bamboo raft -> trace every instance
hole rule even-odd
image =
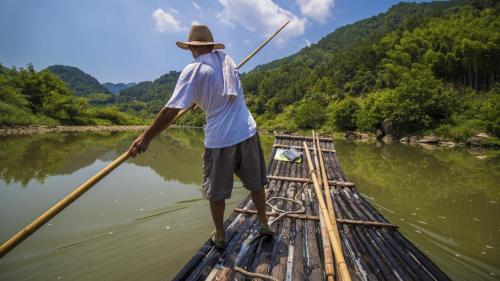
[[[178,273],[173,280],[253,280],[250,276],[243,273],[256,273],[260,278],[270,280],[450,280],[441,270],[398,231],[397,226],[390,223],[365,200],[356,189],[355,185],[349,182],[340,166],[332,139],[320,137],[316,150],[311,137],[284,135],[276,135],[275,141],[267,169],[269,182],[266,188],[266,198],[282,197],[301,200],[305,208],[303,213],[295,213],[300,206],[292,201],[275,199],[273,203],[279,209],[293,212],[284,215],[271,225],[276,234],[271,238],[257,237],[258,223],[255,208],[249,196],[244,199],[225,222],[227,246],[224,250],[217,250],[209,239],[192,258]],[[323,185],[330,190],[326,202],[333,205],[333,211],[329,213],[331,220],[335,215],[334,226],[341,243],[341,253],[336,252],[334,243],[329,244],[324,216],[320,212],[321,208],[311,180],[313,174],[305,156],[301,164],[274,160],[274,156],[278,148],[292,147],[305,152],[305,142],[318,167],[318,162],[323,162],[324,172]],[[268,214],[271,220],[281,214],[268,207]],[[345,260],[345,264],[339,263],[339,257]],[[342,266],[349,271],[342,273]]]

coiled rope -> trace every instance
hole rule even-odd
[[[266,201],[266,205],[270,206],[274,212],[281,213],[276,218],[269,222],[269,226],[282,218],[288,214],[299,214],[305,212],[305,207],[302,200],[298,198],[301,194],[305,187],[307,185],[311,183],[313,174],[316,171],[311,171],[309,174],[309,178],[307,182],[304,182],[293,198],[288,198],[279,196],[271,197]],[[245,255],[251,243],[253,243],[259,237],[255,237],[251,234],[243,243],[243,245],[235,260],[235,264],[233,270],[242,274],[249,277],[258,278],[265,280],[279,281],[278,279],[269,275],[252,272],[246,270],[238,266],[237,263],[241,257]],[[300,206],[299,210],[291,210],[287,211],[279,208],[274,204],[270,203],[275,200],[282,200],[292,202]]]

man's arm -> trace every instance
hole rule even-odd
[[[178,113],[179,113],[180,109],[176,108],[171,108],[165,107],[160,110],[151,126],[133,142],[129,149],[129,152],[132,157],[136,157],[136,154],[145,152],[148,147],[151,140],[158,135],[174,120]]]

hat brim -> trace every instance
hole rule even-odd
[[[214,47],[214,49],[223,49],[226,47],[221,43],[209,42],[195,41],[185,42],[179,41],[175,44],[180,48],[185,50],[189,50],[189,46],[206,46],[213,45]]]

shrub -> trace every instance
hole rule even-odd
[[[302,129],[315,129],[320,127],[325,119],[325,106],[318,100],[305,100],[300,103],[297,107],[295,111],[295,121],[298,127]]]
[[[358,127],[367,130],[372,130],[378,127],[384,119],[392,119],[399,130],[405,132],[417,132],[434,127],[450,116],[455,103],[449,92],[445,90],[441,82],[434,77],[431,70],[422,66],[414,65],[410,72],[402,74],[402,79],[399,85],[393,90],[384,90],[370,94],[364,103],[361,111],[358,115]]]
[[[110,121],[114,124],[121,125],[125,125],[136,124],[140,123],[140,120],[125,113],[119,111],[117,108],[113,107],[105,107],[101,108],[98,108],[91,111],[90,114],[93,117],[99,119],[109,120]]]
[[[333,104],[332,112],[330,112],[331,119],[333,122],[333,124],[337,129],[345,131],[346,130],[354,130],[357,128],[356,121],[356,117],[360,106],[356,100],[352,98],[347,98]]]
[[[5,126],[14,126],[37,125],[56,125],[60,123],[55,120],[45,116],[32,114],[29,110],[25,109],[19,108],[10,104],[0,101],[0,125]]]
[[[435,129],[435,133],[442,136],[446,138],[452,139],[456,141],[465,141],[469,138],[481,132],[484,132],[486,126],[486,122],[482,120],[473,119],[471,120],[466,120],[458,124],[446,124],[442,125]]]

